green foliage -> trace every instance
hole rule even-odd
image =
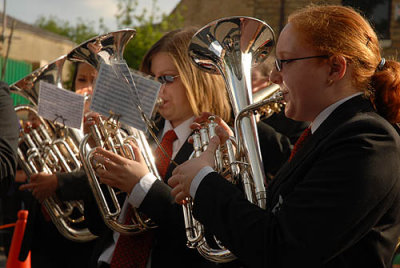
[[[80,17],[75,25],[70,24],[68,21],[64,21],[52,16],[48,18],[41,16],[35,21],[34,25],[35,25],[41,28],[60,35],[64,36],[68,38],[72,41],[78,44],[83,42],[99,34],[93,27],[94,23],[91,21],[86,21],[81,18]],[[105,26],[104,25],[101,18],[100,23],[100,28]]]
[[[124,55],[129,67],[135,69],[139,68],[141,60],[150,47],[163,36],[165,32],[178,28],[183,26],[183,18],[180,14],[172,15],[160,14],[160,10],[157,6],[157,0],[152,0],[152,7],[150,11],[145,9],[138,15],[138,0],[118,0],[117,6],[119,10],[115,16],[118,29],[129,28],[134,28],[137,32],[136,36],[126,46]],[[69,38],[73,41],[79,44],[97,35],[110,32],[104,24],[104,20],[100,17],[99,24],[99,29],[97,32],[94,28],[95,23],[92,21],[86,21],[80,18],[74,26],[67,21],[61,20],[53,16],[47,18],[43,16],[36,20],[35,25],[46,30],[50,31]]]
[[[143,57],[150,47],[163,36],[165,32],[181,27],[183,24],[183,18],[180,14],[174,15],[167,15],[163,13],[159,16],[155,15],[160,11],[157,5],[157,0],[152,0],[152,9],[149,11],[145,9],[139,14],[137,14],[137,10],[138,4],[137,0],[118,0],[118,12],[116,16],[118,28],[125,28],[127,27],[136,29],[137,33],[135,37],[128,44],[125,49],[124,57],[128,64],[128,66],[134,69],[138,69],[141,61]]]

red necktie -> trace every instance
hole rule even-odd
[[[157,147],[155,154],[156,158],[156,163],[158,171],[162,179],[163,177],[163,180],[165,176],[170,162],[170,160],[172,157],[172,146],[173,142],[177,139],[177,136],[174,130],[170,130],[165,133],[165,134],[162,139],[161,144],[168,156],[168,158],[164,153],[160,148],[161,147]]]
[[[291,152],[291,154],[288,161],[290,162],[299,149],[303,146],[304,142],[306,141],[308,137],[312,135],[311,131],[311,127],[309,127],[305,129],[299,138],[296,142]]]
[[[136,235],[128,235],[120,234],[119,238],[117,242],[111,262],[110,267],[113,268],[145,268],[147,261],[148,261],[152,245],[154,235],[152,231],[147,231],[143,233]],[[127,212],[125,217],[124,224],[133,224],[131,219],[133,212],[132,207],[128,204]]]

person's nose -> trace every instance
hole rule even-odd
[[[91,82],[89,85],[88,83],[87,90],[88,94],[92,95],[93,93],[93,85]]]
[[[166,84],[161,84],[161,85],[159,93],[159,97],[163,96],[165,93]]]
[[[281,72],[278,72],[275,67],[274,69],[271,70],[269,77],[271,82],[275,84],[281,84],[282,82],[282,77]]]

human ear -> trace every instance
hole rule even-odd
[[[340,55],[336,55],[338,56],[332,56],[328,59],[328,63],[330,66],[330,72],[328,77],[328,81],[332,81],[334,82],[339,80],[343,78],[346,73],[347,67],[347,61],[345,57]]]

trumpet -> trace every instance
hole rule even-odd
[[[43,171],[47,173],[64,172],[72,172],[80,169],[81,163],[77,156],[78,152],[79,136],[70,129],[59,125],[43,118],[39,116],[37,110],[39,86],[39,81],[44,81],[61,86],[61,76],[66,57],[64,56],[51,63],[35,71],[21,80],[15,83],[10,86],[12,92],[20,95],[28,99],[33,104],[29,105],[16,106],[15,110],[21,123],[18,150],[18,158],[20,165],[28,176]],[[81,201],[62,202],[55,195],[46,199],[43,204],[52,221],[62,235],[71,240],[81,242],[89,241],[97,237],[86,228],[78,227],[78,224],[84,222],[84,209]]]
[[[114,231],[125,234],[138,234],[156,227],[154,223],[135,209],[133,209],[134,215],[132,219],[133,224],[125,224],[118,222],[118,220],[121,210],[117,197],[118,192],[109,186],[100,184],[99,179],[95,171],[96,167],[96,163],[93,159],[94,148],[90,147],[89,140],[92,139],[96,142],[96,147],[100,147],[130,159],[134,159],[134,154],[130,142],[134,142],[140,149],[150,171],[158,178],[159,177],[152,153],[149,145],[143,132],[127,126],[121,126],[117,116],[111,114],[108,119],[104,120],[100,118],[97,124],[93,126],[90,133],[85,136],[79,146],[79,151],[88,180],[103,219],[106,225]],[[134,36],[136,32],[134,29],[126,29],[94,37],[79,46],[79,50],[72,51],[67,57],[72,60],[88,63],[99,70],[101,62],[109,64],[115,61],[119,61],[123,59],[123,52],[126,45]],[[108,195],[111,200],[106,200]]]
[[[257,104],[253,104],[251,88],[251,66],[261,63],[271,52],[275,44],[273,30],[265,22],[249,17],[227,17],[210,23],[199,30],[193,37],[189,47],[189,54],[194,64],[205,71],[223,75],[235,117],[234,129],[236,138],[229,139],[225,145],[227,153],[226,157],[221,156],[221,151],[216,151],[216,170],[224,176],[230,177],[232,182],[240,182],[242,186],[247,199],[262,208],[266,207],[266,191],[264,185],[265,177],[258,140],[254,111],[262,107],[269,106],[274,103],[282,101],[282,96],[279,92]],[[186,231],[189,247],[196,248],[203,257],[214,262],[228,262],[237,258],[217,240],[218,249],[211,248],[204,237],[204,228],[192,215],[192,202],[189,197],[183,206]],[[211,122],[206,130],[200,130],[207,134],[200,135],[203,139],[193,138],[196,142],[195,151],[198,155],[207,145],[209,137],[214,135],[215,124],[211,117]],[[279,89],[273,89],[274,93]]]

